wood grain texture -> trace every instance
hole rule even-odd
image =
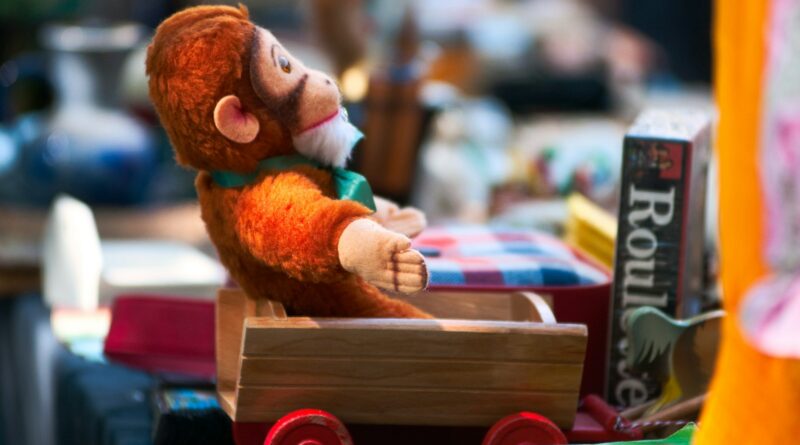
[[[315,385],[330,386],[342,386],[365,385],[399,388],[417,388],[421,387],[449,389],[480,388],[487,389],[533,391],[538,390],[572,392],[580,383],[582,367],[579,363],[572,364],[550,363],[428,359],[413,358],[407,359],[383,358],[323,357],[281,357],[260,356],[243,358],[240,385],[245,386]]]
[[[237,392],[235,389],[227,390],[220,390],[218,384],[217,394],[217,398],[219,402],[221,407],[231,419],[236,419],[236,400]]]
[[[571,427],[577,407],[578,392],[532,392],[518,391],[419,389],[400,389],[388,387],[374,387],[360,385],[347,387],[305,386],[275,386],[243,387],[239,389],[239,399],[234,421],[274,421],[291,411],[311,406],[333,413],[345,423],[434,425],[451,426],[488,426],[510,413],[522,411],[535,411],[549,418],[560,427]]]
[[[556,320],[549,303],[541,296],[533,292],[516,292],[510,295],[510,300],[511,320],[516,321],[526,321],[539,322],[549,324],[555,324]]]
[[[516,320],[511,306],[513,294],[505,292],[423,291],[409,295],[397,295],[395,298],[405,301],[433,315],[437,318],[442,319],[489,320],[503,321]]]
[[[401,319],[322,319],[292,318],[281,320],[253,317],[246,320],[243,353],[247,356],[261,355],[337,357],[376,357],[457,358],[471,360],[540,361],[551,363],[582,363],[585,350],[586,326],[565,324],[549,325],[533,323],[490,321]]]
[[[217,294],[215,319],[216,329],[216,350],[217,385],[218,391],[231,391],[235,389],[239,374],[242,339],[245,317],[251,314],[247,313],[248,306],[246,294],[236,289],[223,288],[219,290]]]
[[[241,366],[242,341],[245,318],[258,316],[269,319],[286,319],[287,315],[284,308],[280,303],[269,300],[257,299],[252,298],[238,288],[221,288],[217,293],[215,321],[216,325],[216,350],[217,386],[219,391],[233,390],[236,386]]]

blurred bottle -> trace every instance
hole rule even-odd
[[[359,161],[361,170],[376,193],[404,203],[408,202],[415,173],[416,160],[423,131],[424,110],[419,97],[426,65],[419,55],[420,39],[416,16],[412,7],[407,7],[398,28],[385,47],[388,60],[382,60],[370,77],[366,101],[365,138]]]
[[[16,118],[3,138],[7,162],[0,169],[0,198],[5,203],[47,205],[57,193],[66,193],[91,204],[123,205],[141,202],[146,195],[156,160],[153,137],[145,126],[119,107],[119,79],[126,57],[145,36],[144,28],[134,24],[75,26],[54,25],[46,26],[41,34],[43,44],[47,51],[47,74],[56,93],[55,105],[49,110],[24,114]],[[14,72],[14,60],[6,63],[4,69]],[[31,73],[17,72],[17,76],[22,77]]]

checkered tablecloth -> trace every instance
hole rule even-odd
[[[431,287],[535,287],[588,285],[604,283],[610,279],[607,274],[577,257],[571,249],[558,239],[545,233],[528,230],[490,228],[483,226],[457,226],[453,227],[435,227],[427,229],[414,240],[414,245],[426,258]]]

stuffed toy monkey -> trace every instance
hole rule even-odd
[[[410,238],[425,227],[424,214],[412,208],[401,209],[386,200],[374,199],[364,178],[343,168],[361,133],[347,121],[336,82],[321,72],[308,68],[292,56],[270,32],[251,23],[246,7],[198,6],[177,13],[160,24],[146,54],[150,96],[175,150],[178,163],[199,170],[195,183],[204,221],[221,261],[248,295],[280,301],[293,313],[313,316],[428,317],[426,313],[409,304],[388,297],[377,288],[404,293],[417,292],[427,286],[427,273],[422,255],[410,247]]]

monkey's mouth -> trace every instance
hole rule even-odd
[[[355,146],[364,135],[357,128],[350,123],[345,108],[340,108],[337,113],[310,127],[292,138],[297,152],[307,157],[315,160],[325,165],[335,167],[343,167]]]
[[[315,129],[324,125],[339,116],[344,112],[346,117],[346,111],[342,108],[335,111],[326,117],[315,123],[301,130],[298,134],[302,134]]]

